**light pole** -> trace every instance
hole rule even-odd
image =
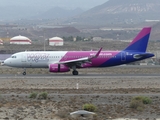
[[[45,42],[48,40],[44,38],[46,37],[42,36],[38,36],[41,37],[42,37],[44,41],[43,42],[43,46],[44,52],[46,48],[45,49],[46,45],[45,47]]]
[[[44,52],[45,50],[45,38],[44,40]]]
[[[46,44],[45,44],[47,40],[48,39],[44,39],[44,52],[46,49]]]

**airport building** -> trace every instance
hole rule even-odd
[[[3,40],[0,39],[0,45],[3,45]]]
[[[52,37],[54,38],[50,38],[49,41],[49,45],[52,46],[63,46],[64,44],[64,40],[62,38],[58,37]]]
[[[24,36],[18,35],[20,36],[16,36],[10,39],[10,44],[32,44],[32,41],[28,38]]]
[[[102,41],[102,38],[100,37],[95,37],[94,36],[93,41],[97,42]]]

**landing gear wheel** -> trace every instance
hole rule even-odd
[[[71,73],[74,75],[78,75],[78,71],[75,70]]]
[[[23,72],[23,75],[26,75],[26,72]]]

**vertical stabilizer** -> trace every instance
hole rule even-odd
[[[146,52],[147,47],[149,38],[150,37],[151,27],[146,27],[142,29],[139,33],[133,40],[129,45],[124,51],[135,51],[142,52]]]

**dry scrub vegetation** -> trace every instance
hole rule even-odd
[[[96,69],[88,69],[80,70],[82,77],[78,78],[73,77],[65,78],[66,74],[72,74],[70,73],[61,74],[65,77],[64,78],[58,77],[59,75],[46,72],[47,69],[27,69],[28,74],[38,74],[39,78],[32,78],[22,77],[18,78],[17,76],[21,76],[21,69],[7,68],[1,69],[2,75],[9,75],[5,78],[2,77],[0,81],[0,89],[1,93],[0,102],[0,119],[44,119],[48,120],[52,119],[59,120],[74,120],[70,115],[70,113],[79,110],[86,109],[82,107],[86,104],[90,104],[93,105],[93,111],[97,114],[90,120],[104,120],[108,118],[128,118],[149,119],[160,118],[160,94],[159,96],[160,88],[160,77],[157,75],[160,70],[160,67],[132,67],[134,68],[126,67],[112,67],[114,68]],[[92,75],[97,74],[106,74],[103,78],[95,76],[88,78],[82,78],[87,74]],[[145,74],[145,76],[134,76],[138,74]],[[79,90],[76,89],[76,84],[79,83]],[[13,74],[17,77],[8,77]],[[151,75],[155,74],[155,76],[148,76],[150,72]],[[50,78],[46,78],[43,76],[50,76]],[[132,74],[132,76],[125,76],[125,75]],[[89,106],[89,110],[91,109]],[[16,73],[19,72],[19,74]],[[124,76],[122,74],[125,74]]]

